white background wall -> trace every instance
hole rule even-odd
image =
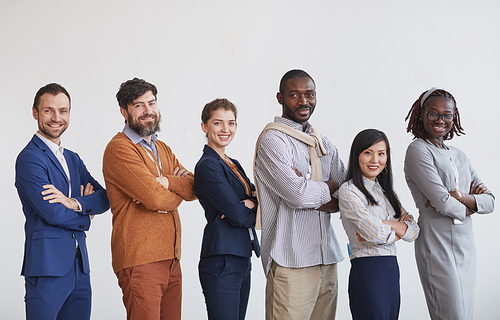
[[[1,0],[0,5],[0,105],[4,130],[1,142],[0,177],[1,211],[0,254],[0,319],[24,319],[24,279],[19,275],[23,256],[24,218],[14,185],[14,165],[16,156],[38,128],[31,115],[33,97],[39,88],[49,82],[58,82],[67,88],[73,99],[70,127],[63,137],[63,144],[81,155],[93,176],[102,183],[102,155],[107,142],[124,126],[115,97],[121,82],[138,76],[155,84],[159,88],[158,101],[163,117],[161,139],[170,145],[184,166],[192,170],[201,153],[205,139],[200,127],[200,114],[204,104],[218,97],[227,97],[239,107],[238,132],[227,153],[240,160],[247,173],[251,173],[254,144],[261,128],[282,112],[275,98],[281,76],[291,68],[301,68],[309,72],[317,83],[318,105],[310,122],[338,146],[343,161],[347,162],[351,141],[361,129],[372,127],[385,131],[392,145],[396,189],[405,207],[418,216],[402,172],[405,149],[412,139],[405,131],[404,117],[419,94],[434,85],[444,87],[456,96],[466,134],[448,143],[464,150],[487,185],[495,194],[500,194],[498,163],[498,92],[500,84],[500,2],[496,0],[414,1],[379,0],[285,1],[262,0],[246,1],[153,1]],[[110,249],[111,211],[94,219],[88,236],[93,288],[92,320],[125,319],[120,289],[112,271]],[[498,236],[499,214],[473,217],[478,256],[475,320],[497,319],[499,311]],[[183,319],[206,319],[204,301],[198,279],[197,268],[202,233],[205,222],[201,206],[197,201],[180,205],[183,228]],[[402,290],[401,319],[427,319],[428,315],[414,260],[412,244],[401,243],[398,247]],[[264,278],[260,260],[253,258],[252,288],[247,319],[264,319]],[[347,281],[350,263],[346,260],[339,265],[338,319],[349,319]],[[342,248],[346,248],[346,237],[336,213],[333,224]]]

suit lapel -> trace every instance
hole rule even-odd
[[[48,158],[52,161],[53,165],[57,168],[64,179],[67,187],[65,191],[61,190],[60,191],[64,193],[69,197],[71,197],[71,195],[67,195],[69,190],[69,184],[68,177],[67,177],[61,164],[52,151],[40,138],[35,135],[34,136],[32,140],[37,147],[42,151],[43,151]],[[68,158],[65,157],[68,164],[69,170],[71,173],[71,168],[68,161]]]
[[[221,158],[217,152],[207,145],[206,145],[204,149],[204,150],[209,156],[214,157],[220,162],[222,163],[222,166],[227,173],[228,171],[230,175],[239,182],[245,193],[246,188],[244,184],[238,176],[231,168],[226,162],[225,160]],[[231,160],[236,166],[238,169],[238,166],[234,160],[230,158]]]

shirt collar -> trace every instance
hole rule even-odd
[[[55,155],[57,155],[58,150],[62,155],[64,152],[64,147],[62,146],[62,142],[58,145],[52,141],[45,137],[37,131],[35,134],[37,136],[45,143],[54,154]]]
[[[141,136],[126,124],[125,124],[124,128],[122,132],[135,144],[137,144],[143,141],[147,144],[149,143]],[[157,134],[155,133],[151,135],[151,144],[154,145],[156,141],[157,137]]]
[[[374,181],[363,176],[363,180],[366,188],[367,188],[368,191],[376,190],[377,189],[381,189],[381,187],[377,180]]]
[[[284,124],[297,130],[305,132],[305,133],[310,134],[311,127],[312,127],[310,123],[308,122],[307,122],[305,131],[303,131],[303,125],[292,120],[279,116],[275,116],[274,121],[275,122]]]

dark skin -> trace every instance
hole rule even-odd
[[[288,80],[282,94],[278,91],[277,96],[278,101],[283,107],[282,117],[289,119],[302,125],[304,130],[306,129],[307,123],[315,108],[316,104],[316,98],[315,85],[312,79],[305,77],[297,77]]]
[[[440,117],[434,121],[428,119],[427,112],[435,112],[440,115],[447,114],[455,114],[455,106],[452,100],[445,97],[431,97],[425,102],[425,107],[421,112],[421,117],[426,134],[426,139],[437,147],[443,149],[444,136],[452,129],[453,122],[447,123]],[[466,216],[473,215],[477,208],[476,202],[474,194],[484,194],[488,192],[487,188],[483,183],[479,184],[474,180],[471,184],[469,194],[465,194],[455,189],[448,192],[454,198],[466,206]],[[431,206],[430,201],[427,201],[426,207]]]
[[[283,109],[282,117],[303,125],[303,131],[305,131],[309,119],[315,109],[316,103],[316,96],[315,85],[312,79],[305,77],[297,77],[288,80],[282,94],[278,91],[277,96],[278,102],[282,105]],[[339,210],[338,199],[332,197],[331,201],[319,207],[318,210],[329,212],[335,212]],[[332,180],[324,181],[328,186],[330,195],[340,187]],[[296,168],[292,167],[292,168],[298,176],[303,176]]]

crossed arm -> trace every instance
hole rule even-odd
[[[72,210],[77,211],[81,211],[81,206],[79,202],[73,198],[70,198],[66,196],[59,190],[54,186],[52,185],[44,185],[43,187],[45,190],[41,192],[43,199],[51,203],[60,203],[65,207]],[[94,193],[94,189],[91,183],[87,183],[85,187],[82,185],[80,186],[81,192],[81,197],[86,196]],[[95,215],[93,213],[89,218],[93,219]]]

